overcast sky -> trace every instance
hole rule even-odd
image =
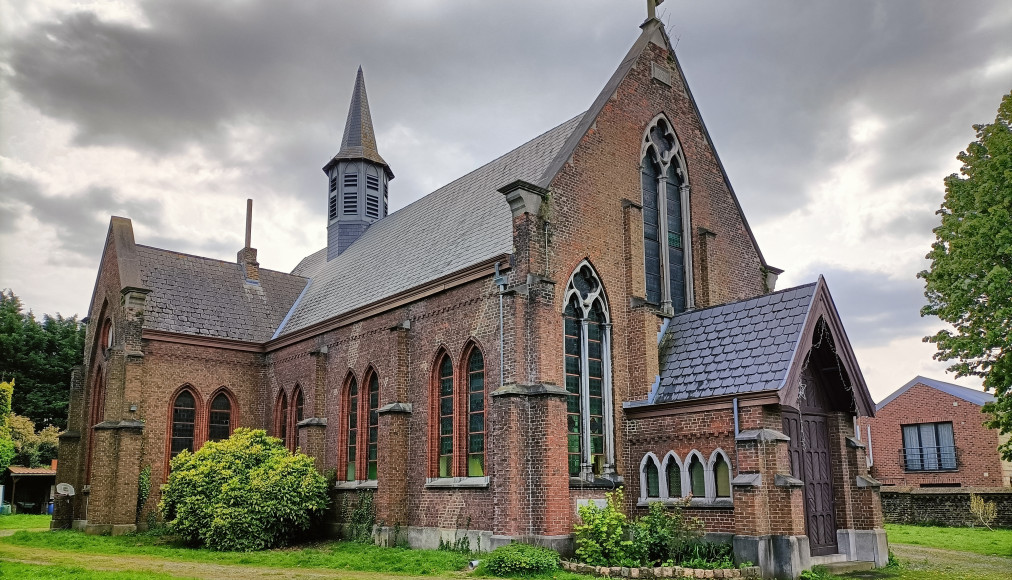
[[[390,185],[393,211],[588,108],[638,34],[647,0],[372,1],[180,0],[0,0],[0,287],[11,287],[35,313],[86,314],[110,214],[131,217],[138,243],[232,261],[243,243],[245,198],[254,197],[254,242],[262,267],[288,271],[305,255],[324,246],[326,180],[321,168],[338,149],[357,66],[363,65],[380,151],[398,176]],[[975,137],[971,124],[993,122],[1001,96],[1012,88],[1012,3],[1000,0],[707,1],[669,0],[658,9],[712,137],[768,263],[785,269],[779,289],[826,277],[876,401],[918,374],[975,387],[977,382],[947,375],[920,338],[939,329],[939,321],[919,318],[924,288],[914,274],[924,268],[946,176],[960,168],[955,156]]]

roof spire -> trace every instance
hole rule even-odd
[[[392,178],[392,173],[388,165],[378,152],[369,106],[362,67],[358,69],[340,150],[334,159],[365,159],[383,165]]]

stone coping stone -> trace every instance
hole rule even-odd
[[[759,566],[727,569],[698,569],[679,567],[616,567],[596,566],[563,560],[560,564],[562,568],[571,572],[592,575],[598,577],[645,578],[733,578],[756,579],[762,578]]]

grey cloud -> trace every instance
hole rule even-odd
[[[815,280],[820,273],[825,277],[852,344],[863,347],[882,346],[897,338],[913,336],[920,337],[930,333],[937,320],[921,318],[919,312],[924,302],[922,282],[912,274],[896,279],[871,270],[847,270],[831,266],[816,264],[799,278],[803,280]]]

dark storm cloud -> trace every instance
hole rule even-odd
[[[912,274],[899,278],[888,277],[877,271],[865,270],[847,270],[831,266],[816,264],[811,267],[799,279],[808,281],[817,279],[819,273],[824,276],[852,343],[858,348],[868,348],[886,345],[893,339],[915,336],[920,337],[932,332],[932,327],[938,324],[937,319],[920,318],[919,311],[924,304],[923,283]]]
[[[142,224],[158,231],[165,229],[162,203],[151,200],[132,200],[111,188],[103,187],[91,187],[68,196],[49,196],[42,193],[43,189],[37,182],[0,172],[0,231],[7,232],[15,231],[14,225],[20,218],[29,216],[53,227],[57,238],[57,249],[63,252],[53,252],[47,259],[53,264],[92,267],[101,252],[111,215],[130,217],[136,226]],[[164,236],[154,236],[137,241],[150,245],[204,255],[227,255],[238,247],[234,240],[217,238],[209,234],[205,239],[194,241],[188,239]],[[28,236],[19,236],[10,243],[27,243]]]

